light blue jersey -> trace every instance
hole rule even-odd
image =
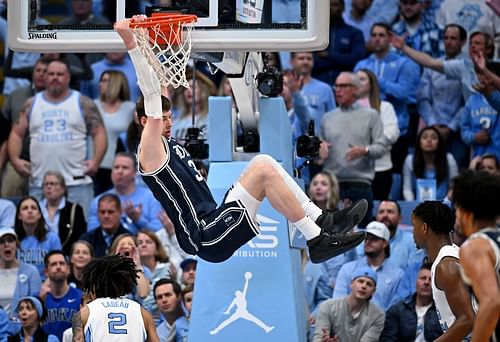
[[[138,303],[128,299],[122,298],[97,298],[87,305],[89,312],[89,316],[84,328],[85,342],[98,341],[113,342],[144,341],[147,339],[147,335],[141,311],[141,307]]]

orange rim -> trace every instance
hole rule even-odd
[[[180,24],[193,23],[197,21],[197,16],[190,14],[168,13],[153,13],[152,17],[148,17],[145,21],[141,22],[137,22],[131,21],[129,26],[132,28],[149,28],[158,24],[161,26],[165,25],[176,24],[174,23]]]

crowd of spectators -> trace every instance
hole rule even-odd
[[[361,198],[368,199],[370,209],[358,228],[367,230],[366,242],[354,250],[315,266],[303,252],[304,287],[308,306],[311,341],[363,341],[432,340],[442,335],[431,290],[429,256],[415,246],[409,217],[403,217],[402,205],[416,206],[425,200],[439,200],[453,208],[453,178],[467,168],[500,176],[499,69],[494,58],[499,56],[500,18],[480,0],[330,0],[330,44],[324,51],[269,54],[269,63],[285,69],[282,96],[289,116],[294,138],[307,133],[309,120],[315,120],[314,130],[322,142],[318,158],[311,161],[302,173],[311,200],[324,210],[341,209]],[[67,339],[72,314],[86,301],[80,290],[83,267],[93,258],[115,253],[132,258],[140,275],[137,290],[129,295],[153,314],[161,341],[186,341],[194,286],[208,286],[195,281],[197,259],[185,253],[178,244],[172,222],[137,174],[136,150],[141,132],[134,106],[140,94],[133,66],[126,53],[78,54],[45,54],[12,52],[7,45],[3,105],[0,117],[0,280],[0,341],[7,336],[42,336],[50,341]],[[202,139],[209,139],[209,96],[231,96],[230,84],[224,75],[213,75],[198,67],[190,87],[170,91],[174,121],[172,136],[181,142],[192,125],[200,129]],[[64,24],[113,22],[108,2],[95,0],[67,0]],[[296,6],[299,0],[279,0],[276,6]],[[141,8],[147,1],[132,1],[129,8]],[[5,23],[0,21],[0,36],[7,37]],[[205,173],[209,171],[209,160],[199,162]],[[462,240],[456,233],[453,242],[459,245]],[[305,160],[297,158],[298,167]]]

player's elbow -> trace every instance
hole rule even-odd
[[[473,311],[472,310],[468,310],[463,312],[462,312],[460,316],[457,319],[455,323],[459,324],[461,328],[461,330],[467,333],[471,332],[473,327],[474,323],[475,316]]]
[[[487,299],[484,304],[489,310],[487,311],[491,314],[489,315],[497,315],[497,321],[500,316],[500,296],[496,295],[494,295]]]

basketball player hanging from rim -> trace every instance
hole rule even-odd
[[[150,56],[148,49],[139,49],[134,32],[129,26],[131,22],[145,21],[146,17],[141,14],[130,19],[122,19],[115,23],[115,29],[122,39],[135,67],[139,86],[143,95],[137,104],[136,110],[143,130],[138,153],[139,171],[156,198],[160,202],[174,224],[176,236],[181,247],[186,253],[195,254],[209,262],[221,262],[227,259],[239,248],[259,233],[259,227],[256,216],[263,199],[267,197],[271,205],[297,227],[306,238],[312,263],[319,263],[345,252],[361,243],[365,236],[365,232],[349,232],[365,215],[367,208],[367,200],[361,200],[342,210],[324,212],[314,204],[277,161],[267,155],[258,155],[250,160],[246,169],[226,194],[223,203],[218,207],[210,192],[206,183],[196,168],[188,152],[169,135],[173,123],[169,100],[161,93],[165,90],[142,51]]]

